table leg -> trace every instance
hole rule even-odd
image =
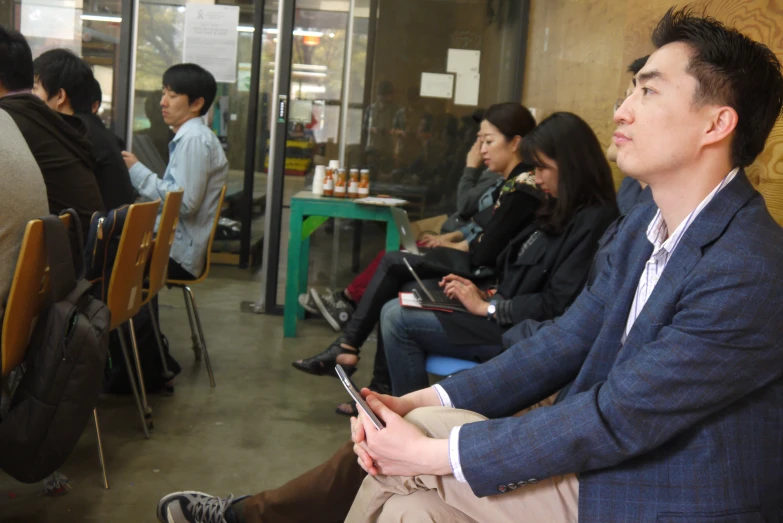
[[[398,229],[393,219],[390,215],[386,223],[386,252],[395,251],[400,250],[400,239]]]
[[[310,237],[302,238],[299,267],[299,287],[298,294],[308,292],[309,258],[310,242]],[[296,308],[297,312],[297,319],[305,319],[305,310],[300,306]]]
[[[354,225],[352,260],[352,270],[355,274],[360,271],[361,243],[364,222],[361,220],[355,220]]]
[[[302,232],[302,213],[296,202],[292,200],[290,217],[286,282],[286,288],[284,310],[284,337],[296,337],[297,327],[296,323],[300,307],[297,300],[302,280],[301,268],[302,256],[302,251],[309,251],[309,246],[303,249]],[[304,278],[306,289],[307,273],[305,267]]]

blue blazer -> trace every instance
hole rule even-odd
[[[456,407],[478,412],[491,420],[464,425],[460,432],[459,448],[462,470],[477,497],[512,491],[551,476],[578,473],[580,523],[643,522],[777,523],[783,521],[783,254],[783,232],[770,216],[763,201],[742,171],[703,210],[684,235],[623,345],[621,339],[641,273],[653,250],[645,232],[657,209],[653,202],[638,205],[624,218],[609,249],[608,259],[592,286],[584,290],[563,317],[489,362],[441,382]],[[572,380],[576,380],[565,399],[551,407],[537,409],[521,417],[507,417],[557,391]]]

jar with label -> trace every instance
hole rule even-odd
[[[350,174],[348,188],[348,198],[358,198],[359,174],[359,170],[354,168],[350,170]]]
[[[367,169],[361,169],[361,179],[358,186],[358,198],[369,197],[370,179],[370,171]]]
[[[346,173],[345,169],[337,169],[337,177],[334,186],[334,196],[340,198],[345,198],[347,193],[347,184]]]
[[[325,174],[323,185],[323,196],[333,196],[335,187],[334,174],[335,169],[332,167],[327,167]]]

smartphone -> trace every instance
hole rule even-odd
[[[338,363],[335,368],[338,376],[340,380],[352,398],[358,406],[372,422],[376,429],[381,430],[386,427],[383,423],[373,412],[366,403],[359,392],[354,385],[341,366]]]

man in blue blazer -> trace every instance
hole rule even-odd
[[[623,172],[651,186],[654,202],[638,205],[620,224],[601,272],[559,321],[489,362],[423,390],[396,399],[362,391],[387,428],[376,430],[364,415],[352,421],[352,436],[360,464],[369,472],[346,521],[393,521],[654,522],[783,522],[783,320],[783,232],[770,216],[761,197],[751,186],[743,170],[760,154],[783,105],[783,79],[777,57],[767,48],[712,19],[670,9],[652,34],[656,50],[637,76],[636,87],[615,114],[619,166]],[[553,394],[574,379],[573,386],[560,402],[511,416]]]

